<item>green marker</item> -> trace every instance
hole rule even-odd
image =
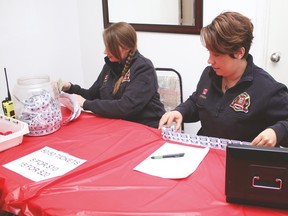
[[[182,157],[186,154],[184,153],[177,153],[175,154],[170,154],[162,155],[152,156],[151,159],[158,159],[171,158],[175,158]]]

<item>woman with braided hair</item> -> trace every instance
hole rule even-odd
[[[63,82],[62,90],[68,93],[73,93],[77,95],[77,99],[81,107],[85,110],[89,110],[98,115],[105,117],[122,119],[140,123],[157,129],[159,120],[165,111],[164,106],[160,101],[160,96],[157,91],[158,85],[156,73],[153,65],[151,61],[140,54],[137,48],[137,35],[135,29],[129,24],[125,22],[120,22],[113,24],[104,30],[103,36],[105,47],[105,63],[101,72],[94,84],[88,89],[82,88],[78,85],[67,82]]]

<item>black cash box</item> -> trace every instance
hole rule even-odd
[[[284,208],[288,209],[288,148],[270,147],[261,147],[248,145],[228,144],[226,150],[226,162],[225,185],[225,189],[226,201],[232,203],[236,203],[256,205],[279,208]]]

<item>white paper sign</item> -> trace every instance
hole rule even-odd
[[[164,178],[176,179],[185,178],[192,174],[196,170],[198,166],[207,154],[209,152],[209,148],[186,146],[176,144],[166,143],[158,149],[133,169],[147,174],[148,174]],[[154,156],[160,155],[179,154],[180,153],[184,153],[184,157],[175,157],[159,159],[153,159]]]
[[[66,153],[53,149],[49,147],[45,147],[28,155],[27,155],[8,163],[3,165],[4,167],[21,175],[33,181],[39,181],[48,179],[54,177],[63,175],[68,172],[74,169],[85,162],[87,160],[80,159]]]

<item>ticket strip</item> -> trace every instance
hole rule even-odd
[[[75,98],[70,94],[64,92],[60,92],[59,97],[59,101],[61,104],[62,105],[67,108],[71,111],[71,113],[69,117],[65,119],[61,119],[63,120],[62,123],[63,125],[69,123],[69,122],[74,120],[74,119],[78,118],[81,113],[81,108],[79,104]]]
[[[181,133],[174,132],[174,128],[173,127],[169,128],[163,127],[162,130],[162,137],[166,140],[183,143],[184,144],[188,144],[201,146],[206,147],[223,150],[226,150],[226,145],[231,144],[250,145],[250,143],[249,142],[234,140],[219,138],[204,136]]]

